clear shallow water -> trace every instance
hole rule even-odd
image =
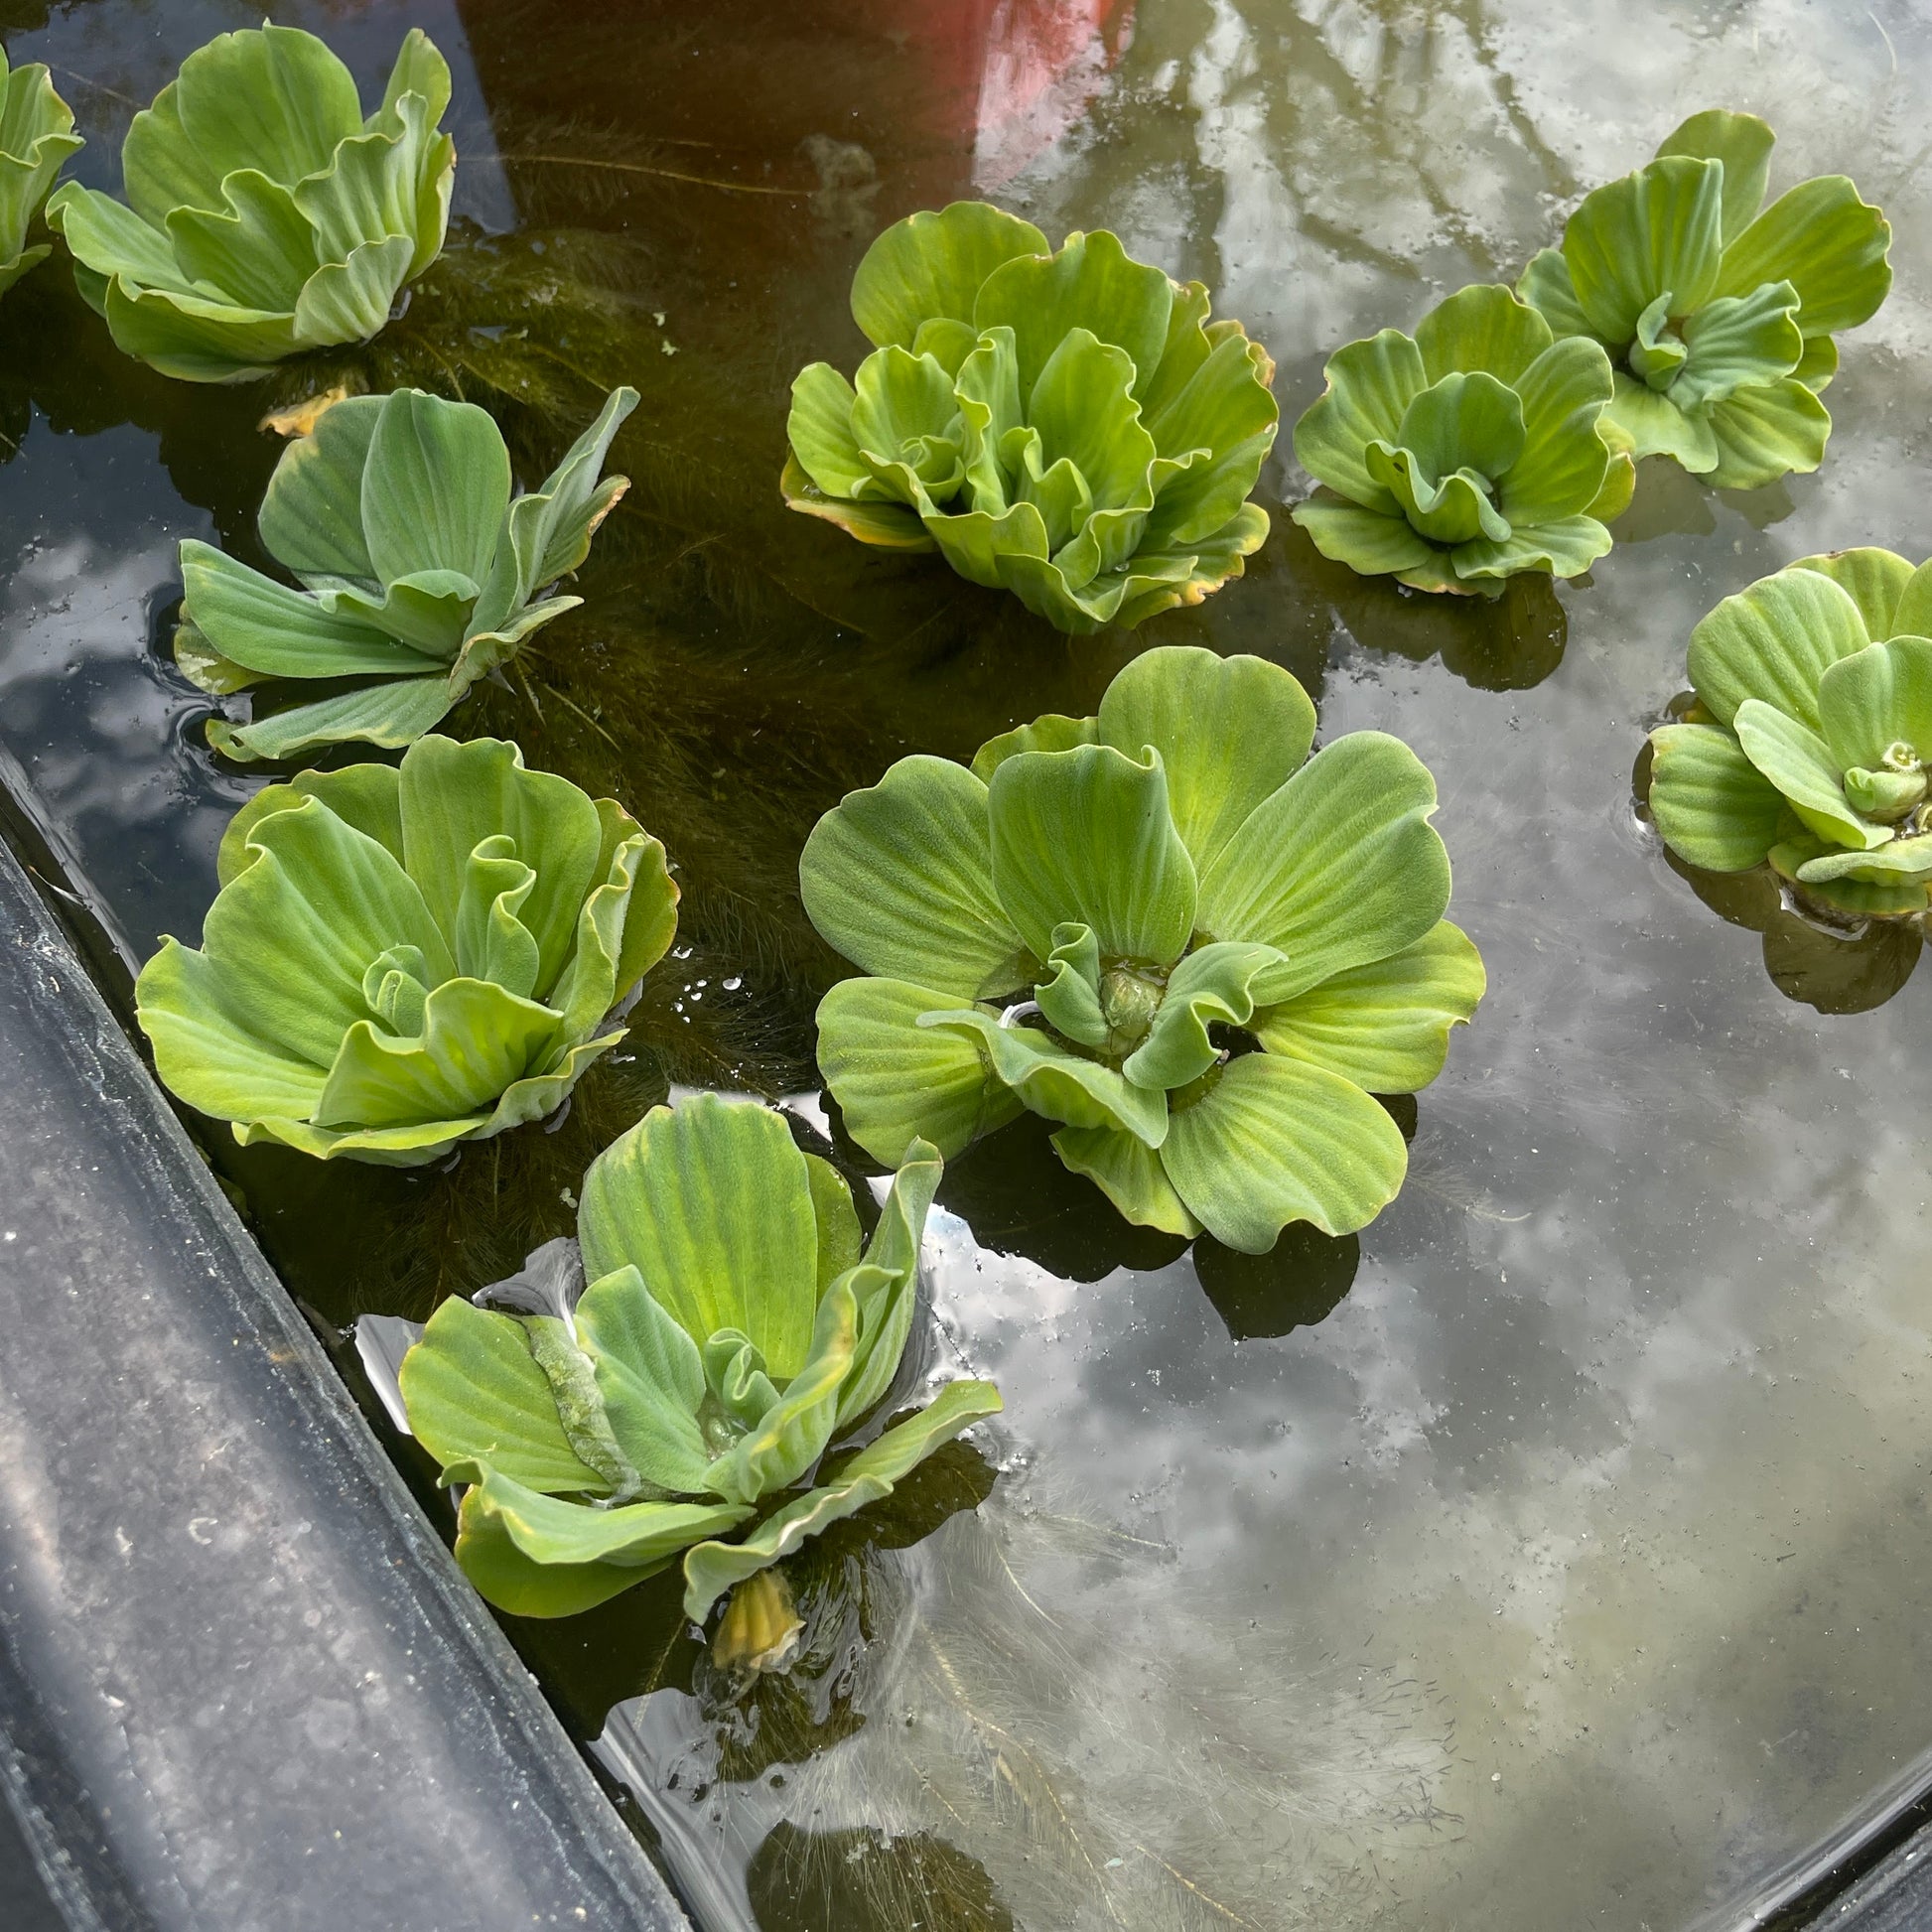
[[[1126,655],[1165,640],[1267,653],[1305,679],[1327,733],[1397,731],[1437,771],[1460,920],[1489,961],[1491,996],[1416,1111],[1410,1185],[1358,1242],[1295,1242],[1261,1267],[1120,1227],[1024,1127],[955,1164],[931,1232],[932,1368],[993,1374],[1009,1402],[1002,1428],[933,1466],[886,1519],[846,1525],[798,1570],[812,1668],[734,1706],[654,1584],[581,1620],[512,1631],[711,1925],[843,1927],[1678,1928],[1734,1923],[1738,1901],[1932,1748],[1926,1644],[1928,983],[1898,948],[1833,949],[1735,894],[1715,910],[1667,865],[1630,800],[1642,735],[1682,684],[1684,638],[1711,603],[1791,557],[1859,541],[1932,553],[1932,159],[1918,106],[1932,81],[1932,27],[1904,5],[1301,7],[1273,0],[937,9],[739,1],[704,11],[490,5],[273,10],[331,35],[372,82],[408,19],[425,23],[458,68],[460,244],[359,373],[463,385],[494,402],[534,476],[620,378],[646,397],[618,454],[636,484],[584,579],[588,610],[542,633],[525,689],[487,692],[457,717],[632,805],[682,864],[681,954],[649,981],[622,1057],[587,1080],[566,1123],[469,1151],[451,1173],[399,1176],[215,1150],[292,1288],[330,1328],[483,1285],[571,1221],[563,1197],[592,1152],[674,1081],[793,1095],[812,1121],[809,1013],[834,967],[797,910],[794,856],[817,813],[910,748],[957,754],[1039,710],[1087,710]],[[1103,223],[1176,273],[1202,276],[1277,355],[1287,421],[1316,393],[1325,350],[1526,258],[1585,186],[1636,164],[1685,112],[1718,102],[1767,113],[1781,133],[1774,183],[1845,168],[1896,226],[1894,296],[1844,347],[1826,470],[1741,498],[1650,474],[1594,581],[1476,609],[1412,599],[1323,565],[1285,521],[1245,581],[1134,634],[1068,642],[932,564],[873,558],[776,503],[785,384],[803,359],[857,353],[843,293],[867,238],[897,213],[987,186],[1051,231]],[[276,448],[252,426],[281,390],[194,391],[125,364],[73,300],[57,261],[0,304],[0,733],[134,950],[199,923],[222,818],[253,784],[197,750],[198,700],[159,657],[180,535],[241,548]],[[239,7],[96,3],[1,15],[11,58],[51,60],[90,138],[82,178],[110,185],[125,114]],[[1300,493],[1285,436],[1265,496]]]

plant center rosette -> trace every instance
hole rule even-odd
[[[1503,287],[1479,284],[1459,291],[1423,317],[1413,339],[1393,329],[1344,346],[1325,365],[1326,389],[1298,422],[1293,439],[1298,459],[1323,488],[1291,512],[1323,554],[1365,575],[1390,574],[1415,590],[1500,595],[1507,578],[1527,570],[1576,577],[1613,547],[1606,523],[1628,505],[1633,468],[1602,421],[1614,387],[1607,358],[1594,343],[1558,341],[1548,322]]]
[[[1693,116],[1666,138],[1650,165],[1590,193],[1569,218],[1560,248],[1543,250],[1528,264],[1518,288],[1562,336],[1600,342],[1617,366],[1611,418],[1637,456],[1666,455],[1720,487],[1754,487],[1820,466],[1832,422],[1819,396],[1838,368],[1834,332],[1868,321],[1888,294],[1890,227],[1845,176],[1815,177],[1763,207],[1774,133],[1755,116],[1711,109]]]
[[[1310,757],[1315,713],[1296,680],[1267,661],[1165,646],[1136,659],[1112,681],[1094,718],[1045,717],[983,746],[971,769],[938,758],[909,757],[826,815],[808,838],[799,869],[805,908],[822,935],[867,975],[834,986],[818,1008],[820,1067],[854,1140],[888,1165],[920,1137],[950,1156],[1029,1109],[1060,1124],[1053,1143],[1066,1167],[1093,1179],[1130,1220],[1190,1236],[1205,1228],[1233,1249],[1264,1253],[1295,1219],[1335,1234],[1364,1227],[1397,1192],[1407,1167],[1403,1138],[1372,1094],[1415,1091],[1442,1070],[1450,1027],[1470,1019],[1485,982],[1474,945],[1443,917],[1449,896],[1449,856],[1433,826],[1435,783],[1409,748],[1382,733],[1353,733]]]
[[[611,799],[594,800],[560,775],[525,769],[516,745],[488,739],[460,744],[434,735],[417,741],[397,767],[371,763],[298,776],[260,791],[229,825],[218,855],[220,890],[207,916],[200,950],[166,937],[137,980],[137,1012],[163,1082],[188,1105],[230,1123],[240,1144],[275,1141],[316,1157],[411,1167],[556,1111],[590,1063],[623,1036],[601,1027],[672,941],[678,897],[661,845]]]
[[[591,1607],[683,1558],[686,1613],[703,1623],[720,1593],[736,1592],[720,1642],[744,1663],[779,1667],[797,1633],[784,1593],[757,1581],[811,1536],[883,1498],[927,1454],[1002,1405],[991,1383],[952,1381],[927,1405],[822,1467],[829,1447],[850,1444],[892,1389],[910,1333],[921,1232],[941,1168],[930,1147],[911,1145],[866,1242],[847,1183],[827,1162],[799,1150],[781,1116],[756,1103],[701,1093],[649,1114],[595,1161],[584,1181],[575,1258],[528,1274],[547,1278],[536,1295],[484,1291],[492,1309],[454,1298],[441,1306],[401,1364],[400,1385],[411,1429],[442,1465],[444,1483],[463,1486],[457,1560],[485,1598],[516,1615],[560,1616]]]
[[[1240,571],[1268,534],[1267,512],[1247,501],[1278,429],[1271,360],[1234,321],[1210,322],[1207,290],[1128,257],[1113,233],[1072,234],[1055,254],[1033,224],[979,202],[902,219],[874,241],[854,278],[852,314],[876,347],[850,380],[826,362],[810,364],[794,381],[784,492],[791,507],[836,522],[861,541],[900,549],[937,549],[972,582],[1013,591],[1033,611],[1069,633],[1137,623],[1160,610],[1197,602]]]
[[[1855,919],[1923,916],[1932,898],[1932,565],[1917,568],[1887,550],[1865,548],[1801,560],[1725,600],[1693,630],[1688,663],[1697,701],[1686,720],[1655,729],[1649,806],[1659,833],[1692,866],[1731,874],[1764,864],[1827,911]]]

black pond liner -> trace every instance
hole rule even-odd
[[[415,1503],[13,855],[0,844],[0,1784],[61,1920],[87,1932],[505,1932],[512,1928],[677,1928],[687,1920]],[[46,1913],[9,1890],[0,1926],[45,1923]]]
[[[688,1932],[690,1923],[410,1494],[91,979],[72,942],[125,993],[127,943],[73,887],[85,884],[11,758],[0,752],[0,1309],[10,1343],[0,1354],[0,1786],[22,1842],[0,1828],[0,1928],[14,1932],[499,1932],[526,1927]],[[1694,1922],[1688,1932],[1912,1932],[1932,1927],[1932,1753],[1926,1754],[1808,1852],[1767,1875],[1748,1903]],[[26,1894],[25,1849],[44,1895]]]

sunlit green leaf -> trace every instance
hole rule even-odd
[[[1744,296],[1715,298],[1682,326],[1687,359],[1670,392],[1681,408],[1720,402],[1738,391],[1765,387],[1784,378],[1803,356],[1804,341],[1795,319],[1796,293],[1789,282],[1765,283]]]
[[[1167,775],[1158,758],[1149,764],[1104,744],[1049,755],[1034,754],[1008,759],[998,766],[988,790],[992,881],[996,897],[1035,958],[1051,953],[1055,926],[1073,920],[1091,927],[1104,954],[1166,966],[1178,958],[1194,925],[1195,870],[1169,811]]]
[[[1364,1227],[1394,1197],[1407,1171],[1407,1148],[1389,1113],[1351,1081],[1317,1066],[1269,1053],[1252,1053],[1233,1060],[1203,1082],[1204,1090],[1177,1105],[1161,1158],[1168,1175],[1192,1214],[1224,1245],[1244,1253],[1266,1253],[1290,1221],[1307,1220],[1326,1234],[1341,1234]]]
[[[1383,958],[1412,944],[1442,918],[1449,897],[1449,864],[1441,838],[1427,822],[1438,804],[1434,779],[1409,747],[1383,734],[1363,731],[1335,740],[1258,807],[1201,880],[1199,928],[1215,937],[1261,940],[1284,954],[1284,964],[1268,969],[1256,996],[1265,1004],[1278,1004],[1339,972]]]
[[[1710,408],[1709,419],[1720,460],[1706,475],[1713,486],[1731,488],[1758,488],[1786,474],[1806,474],[1820,467],[1831,428],[1829,414],[1813,390],[1794,376],[1768,384],[1737,391]]]
[[[1760,213],[1774,135],[1754,116],[1709,109],[1690,117],[1665,140],[1652,164],[1587,196],[1567,224],[1560,258],[1547,249],[1526,270],[1521,287],[1563,335],[1592,337],[1609,349],[1618,369],[1612,417],[1638,457],[1663,454],[1722,488],[1751,488],[1819,467],[1831,422],[1818,396],[1838,367],[1831,332],[1868,320],[1889,290],[1889,226],[1843,176],[1800,183]]]
[[[848,1132],[878,1160],[899,1161],[921,1136],[950,1156],[1028,1109],[1059,1125],[1052,1142],[1067,1168],[1091,1177],[1129,1219],[1185,1236],[1207,1226],[1253,1242],[1302,1214],[1354,1227],[1378,1209],[1402,1174],[1385,1161],[1387,1120],[1360,1082],[1413,1090],[1440,1072],[1450,1028],[1469,1019],[1485,983],[1473,946],[1441,918],[1449,897],[1448,856],[1431,825],[1436,787],[1411,751],[1379,733],[1354,734],[1308,759],[1313,709],[1288,674],[1261,660],[1166,645],[1131,661],[1106,690],[1097,721],[1051,716],[994,740],[975,762],[988,771],[991,862],[982,890],[1026,942],[1005,1010],[891,977],[852,980],[834,988],[819,1007],[820,1065]],[[1229,1148],[1197,1122],[1188,1181],[1161,1153],[1177,1119],[1230,1079],[1229,1095],[1306,1093],[1317,1103],[1285,1173],[1272,1173],[1293,1124],[1280,1120],[1228,1170]],[[865,929],[862,900],[886,902],[897,889],[860,874],[844,884],[827,875],[806,901],[827,937]],[[1332,1155],[1354,1164],[1316,1200],[1307,1175]],[[1298,1064],[1290,1075],[1240,1070],[1276,1052]]]
[[[1315,730],[1315,709],[1294,675],[1265,659],[1244,655],[1223,658],[1199,647],[1167,647],[1135,659],[1113,678],[1103,699],[1097,725],[1101,739],[1136,760],[1152,746],[1163,759],[1172,821],[1198,871],[1211,863],[1255,807],[1297,771],[1308,756]],[[1037,744],[1028,749],[1057,750],[1065,747]]]
[[[170,374],[193,380],[242,380],[303,349],[367,339],[382,328],[402,287],[429,266],[443,247],[456,150],[436,126],[451,97],[447,66],[419,29],[405,37],[381,107],[364,119],[351,74],[322,41],[299,29],[269,25],[219,35],[186,59],[178,75],[130,124],[121,161],[128,206],[70,183],[49,202],[48,217],[103,291],[100,303],[118,346]]]
[[[956,1033],[976,1041],[993,1072],[1028,1109],[1055,1122],[1078,1127],[1107,1127],[1128,1131],[1152,1147],[1160,1144],[1169,1126],[1165,1094],[1136,1084],[1109,1065],[1059,1044],[1039,1029],[1007,1025],[980,1009],[965,1009],[924,1017],[926,1030]]]
[[[1589,512],[1605,481],[1605,452],[1596,426],[1614,391],[1608,360],[1599,345],[1584,338],[1569,338],[1551,345],[1527,365],[1515,382],[1525,429],[1521,455],[1499,480],[1498,506],[1513,528],[1533,533],[1543,524]]]
[[[1460,591],[1530,569],[1577,576],[1609,547],[1608,532],[1586,515],[1606,492],[1616,451],[1603,425],[1612,376],[1600,345],[1581,341],[1554,342],[1549,321],[1508,288],[1490,284],[1461,290],[1422,319],[1415,343],[1391,330],[1338,350],[1327,367],[1328,389],[1296,426],[1296,447],[1305,468],[1346,501],[1318,494],[1293,511],[1323,553],[1365,574],[1391,574],[1417,589]]]
[[[1062,1127],[1051,1138],[1055,1151],[1069,1171],[1092,1179],[1128,1221],[1191,1239],[1202,1228],[1169,1178],[1159,1152],[1128,1132],[1106,1127],[1082,1128]]]
[[[831,944],[869,973],[927,985],[965,1000],[1011,990],[1023,976],[1024,941],[995,894],[987,786],[979,777],[950,760],[920,755],[897,761],[874,787],[851,793],[812,830],[800,859],[800,886],[806,911]]]
[[[574,1452],[559,1420],[548,1379],[534,1357],[522,1323],[509,1315],[483,1310],[457,1296],[442,1303],[404,1359],[398,1376],[413,1433],[440,1464],[483,1461],[526,1488],[544,1495],[602,1493],[605,1483]]]
[[[1218,941],[1195,949],[1173,970],[1145,1041],[1124,1061],[1123,1072],[1137,1085],[1173,1090],[1197,1078],[1216,1062],[1220,1051],[1212,1027],[1247,1028],[1254,1016],[1254,982],[1264,967],[1281,965],[1281,957],[1272,947],[1248,941]]]
[[[469,1484],[461,1504],[456,1556],[466,1575],[487,1600],[511,1614],[547,1617],[572,1614],[595,1605],[662,1569],[694,1542],[730,1530],[752,1513],[745,1505],[650,1500],[600,1510],[528,1489],[483,1460],[453,1464],[445,1476]]]
[[[49,253],[47,244],[26,247],[28,232],[65,161],[84,144],[73,132],[73,114],[52,84],[48,68],[39,62],[9,69],[4,51],[0,49],[0,294]]]
[[[1844,796],[1843,768],[1819,734],[1770,705],[1754,698],[1740,703],[1731,724],[1742,750],[1753,765],[1771,782],[1812,830],[1832,844],[1865,850],[1886,842],[1891,836],[1889,829],[1865,823]]]
[[[556,775],[524,770],[515,748],[489,739],[459,746],[433,737],[417,741],[398,769],[374,766],[272,788],[246,808],[243,840],[223,846],[221,890],[208,913],[200,952],[167,942],[137,983],[137,1005],[163,1079],[187,1102],[234,1123],[238,1140],[276,1139],[311,1153],[410,1165],[435,1159],[460,1140],[489,1135],[555,1110],[589,1061],[621,1035],[595,1034],[606,1014],[670,939],[677,892],[661,868],[661,849],[613,805],[606,811]],[[596,974],[582,967],[586,947],[597,949]],[[525,992],[474,972],[501,972]]]
[[[1740,872],[1760,864],[1778,839],[1785,809],[1783,795],[1745,755],[1730,732],[1707,725],[1677,724],[1660,727],[1650,735],[1653,757],[1649,808],[1660,835],[1689,864],[1717,872]]]
[[[803,1365],[816,1299],[816,1223],[804,1159],[778,1113],[731,1103],[713,1094],[697,1094],[674,1110],[656,1108],[594,1163],[584,1180],[579,1228],[587,1273],[595,1280],[631,1265],[689,1334],[700,1340],[729,1327],[756,1343],[774,1376],[787,1379]]]
[[[863,542],[906,550],[935,546],[954,570],[974,583],[1007,590],[1070,634],[1138,623],[1161,609],[1197,601],[1232,576],[1266,535],[1266,513],[1247,501],[1277,431],[1270,360],[1236,326],[1206,324],[1206,293],[1127,256],[1112,233],[1074,234],[1053,254],[1035,228],[983,203],[960,203],[901,220],[874,241],[853,283],[853,314],[879,347],[850,383],[828,364],[812,364],[794,382],[783,495],[791,507],[836,523]]]
[[[1919,765],[1932,763],[1932,637],[1901,636],[1871,644],[1829,665],[1819,682],[1818,703],[1822,734],[1839,767],[1882,767],[1898,757]]]
[[[1799,324],[1808,337],[1861,325],[1876,312],[1890,289],[1890,227],[1878,209],[1863,202],[1849,178],[1831,175],[1804,182],[1785,193],[1725,248],[1718,294],[1741,295],[1767,282],[1791,282],[1800,298]]]
[[[819,1067],[841,1110],[847,1132],[874,1159],[892,1166],[904,1158],[913,1141],[924,1137],[948,1160],[1022,1111],[1022,1102],[997,1075],[971,1032],[919,1025],[924,1016],[958,1011],[956,996],[884,977],[848,980],[830,989],[817,1013]]]
[[[1659,159],[1675,156],[1717,160],[1723,164],[1722,229],[1726,243],[1740,234],[1758,212],[1764,197],[1775,136],[1768,124],[1754,115],[1715,109],[1694,113],[1669,134],[1656,151]]]
[[[982,203],[959,202],[941,210],[915,213],[890,227],[874,241],[855,276],[851,301],[854,320],[875,345],[895,344],[914,349],[919,327],[936,318],[972,325],[976,298],[988,276],[1010,259],[1049,253],[1045,237],[1028,221]]]
[[[447,1302],[402,1362],[400,1381],[412,1430],[465,1493],[456,1555],[488,1599],[521,1615],[566,1615],[605,1599],[692,1547],[690,1610],[701,1619],[723,1588],[785,1555],[826,1525],[879,1498],[934,1448],[1001,1405],[991,1384],[962,1381],[844,1460],[819,1488],[783,1501],[741,1543],[714,1542],[809,1476],[830,1444],[873,1409],[895,1380],[909,1334],[921,1234],[941,1166],[922,1142],[894,1180],[868,1252],[824,1282],[823,1265],[857,1247],[857,1222],[843,1181],[826,1162],[800,1154],[779,1115],[752,1102],[702,1093],[651,1113],[597,1160],[585,1183],[578,1242],[594,1281],[575,1303],[513,1315]]]
[[[1433,385],[1457,372],[1482,371],[1510,389],[1555,340],[1548,322],[1507,288],[1494,284],[1471,284],[1438,304],[1418,325],[1415,338],[1428,383]]]
[[[1398,444],[1403,417],[1415,396],[1428,386],[1429,379],[1418,344],[1390,328],[1335,351],[1324,367],[1326,390],[1297,423],[1294,434],[1295,457],[1314,479],[1355,503],[1387,515],[1400,514],[1395,497],[1368,470],[1365,453],[1371,443]]]
[[[1384,958],[1345,970],[1255,1016],[1253,1030],[1266,1049],[1324,1068],[1373,1093],[1391,1094],[1418,1091],[1442,1072],[1452,1028],[1469,1023],[1486,989],[1486,973],[1476,947],[1459,928],[1444,920],[1411,945]]]
[[[1700,699],[1721,724],[1728,725],[1742,701],[1759,698],[1813,731],[1818,730],[1817,687],[1829,666],[1871,642],[1855,600],[1831,578],[1811,569],[1793,568],[1764,579],[1722,601],[1693,630],[1688,652],[1689,672]]]
[[[304,583],[300,591],[276,582],[194,539],[183,542],[184,624],[236,666],[289,681],[372,674],[409,680],[441,666],[445,688],[440,710],[422,684],[341,694],[239,726],[223,718],[209,721],[209,742],[236,759],[282,757],[332,741],[406,746],[438,722],[476,680],[507,660],[535,628],[575,604],[575,599],[532,600],[558,573],[582,562],[596,525],[624,486],[622,477],[599,481],[603,456],[638,397],[621,387],[539,489],[510,500],[510,461],[499,430],[485,411],[409,389],[337,402],[283,452],[264,500],[259,528],[270,553]]]

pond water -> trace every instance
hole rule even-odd
[[[681,1619],[668,1577],[579,1619],[510,1632],[708,1930],[969,1928],[1725,1928],[1831,1832],[1927,1778],[1932,1730],[1927,1483],[1929,970],[1901,940],[1825,941],[1765,897],[1675,872],[1632,801],[1632,769],[1707,607],[1789,558],[1862,542],[1932,552],[1932,20],[1906,0],[977,0],[944,9],[866,0],[585,8],[523,0],[270,7],[329,36],[371,85],[407,23],[426,25],[457,70],[458,216],[451,252],[374,348],[236,391],[175,385],[117,356],[55,257],[0,304],[0,742],[123,954],[199,930],[223,820],[257,782],[200,749],[204,705],[165,657],[179,537],[207,536],[260,563],[251,519],[278,447],[257,418],[334,377],[458,389],[495,407],[532,482],[621,379],[644,392],[615,461],[634,482],[579,584],[588,601],[451,720],[628,803],[680,865],[680,942],[563,1123],[468,1149],[450,1171],[397,1174],[206,1142],[293,1292],[333,1339],[366,1311],[412,1316],[502,1276],[572,1221],[570,1192],[592,1153],[674,1085],[786,1095],[805,1133],[831,1131],[814,1086],[810,1014],[838,969],[799,911],[795,856],[817,814],[910,749],[953,755],[1041,710],[1088,711],[1125,658],[1161,641],[1269,655],[1306,682],[1327,735],[1372,726],[1408,739],[1439,776],[1458,919],[1488,960],[1491,994],[1415,1110],[1409,1185],[1358,1239],[1294,1238],[1261,1262],[1125,1228],[1024,1123],[954,1165],[929,1231],[930,1368],[995,1377],[1008,1413],[794,1565],[808,1654],[792,1677],[734,1700]],[[1325,351],[1524,261],[1586,187],[1636,165],[1686,112],[1717,103],[1759,111],[1780,131],[1773,184],[1843,169],[1895,223],[1893,297],[1844,347],[1823,472],[1722,498],[1654,464],[1593,577],[1485,604],[1423,600],[1323,564],[1278,509],[1307,488],[1283,443],[1262,483],[1276,533],[1240,583],[1138,630],[1071,642],[932,560],[876,557],[778,502],[786,384],[804,360],[857,358],[844,293],[866,241],[903,211],[984,192],[1048,229],[1112,226],[1134,252],[1205,282],[1276,355],[1285,424],[1318,392]],[[8,56],[49,61],[90,143],[72,172],[112,188],[126,121],[202,39],[260,14],[224,0],[0,1]],[[388,1437],[440,1522],[426,1461]]]

